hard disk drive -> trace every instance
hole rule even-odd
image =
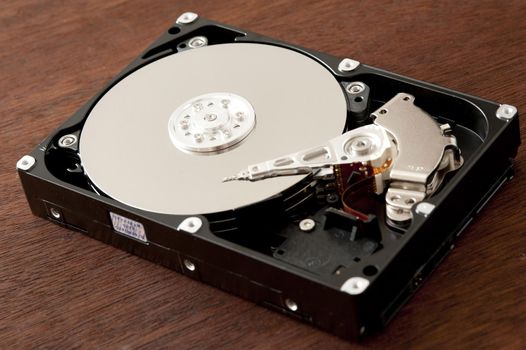
[[[342,59],[295,46],[185,13],[159,38],[91,100],[16,165],[33,214],[175,270],[186,275],[353,340],[386,324],[440,261],[464,229],[499,187],[512,176],[512,161],[520,143],[517,109],[510,105],[495,103],[374,68],[349,58]]]

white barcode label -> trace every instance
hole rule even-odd
[[[147,238],[145,232],[144,226],[140,223],[112,212],[110,212],[111,219],[114,230],[120,233],[135,239],[145,242],[147,242]]]

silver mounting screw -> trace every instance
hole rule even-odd
[[[501,119],[502,120],[509,121],[517,112],[517,108],[511,105],[503,104],[497,109],[496,114],[497,118]]]
[[[225,130],[222,130],[223,134],[226,138],[230,138],[232,135],[232,134],[231,130],[227,129],[223,129]]]
[[[242,122],[245,118],[245,113],[241,112],[237,112],[234,118],[239,122]]]
[[[193,49],[202,47],[207,45],[208,43],[208,41],[206,37],[202,36],[196,36],[198,37],[191,38],[188,43],[188,46]]]
[[[369,286],[370,282],[366,279],[362,277],[352,277],[345,281],[344,283],[341,287],[340,290],[347,293],[351,295],[358,295],[362,293]]]
[[[205,114],[204,119],[205,120],[209,122],[215,121],[217,118],[217,114],[211,113],[207,114]]]
[[[187,259],[184,259],[183,263],[186,269],[187,269],[192,272],[196,270],[196,267],[194,263]]]
[[[349,58],[345,58],[339,63],[338,68],[338,70],[341,72],[350,72],[354,70],[359,67],[360,63],[360,62]]]
[[[20,170],[27,171],[29,170],[35,165],[36,161],[34,157],[28,155],[24,155],[16,164],[16,168]]]
[[[194,22],[199,18],[198,14],[191,12],[185,12],[178,17],[176,21],[177,24],[190,24]]]
[[[77,138],[76,136],[72,134],[68,134],[63,136],[59,139],[58,144],[60,147],[65,148],[69,147],[77,143]]]
[[[435,205],[432,204],[427,202],[421,202],[419,203],[418,203],[415,210],[417,214],[424,215],[422,216],[426,217],[431,214],[431,212],[435,209]]]
[[[59,219],[61,218],[61,214],[59,210],[53,207],[51,208],[50,209],[50,213],[55,219]]]
[[[183,130],[187,130],[189,127],[189,123],[187,119],[183,119],[178,123],[180,124],[180,128]]]
[[[353,154],[364,155],[370,153],[373,147],[373,142],[369,137],[365,136],[360,136],[351,142],[350,147]]]
[[[346,87],[346,91],[351,94],[356,94],[360,93],[365,90],[365,85],[361,82],[352,82]]]
[[[313,230],[316,225],[315,221],[313,219],[307,218],[308,219],[304,219],[299,223],[299,227],[301,231],[308,232],[312,230]]]
[[[235,119],[240,122],[244,120],[245,116],[244,112],[240,111],[235,114]]]
[[[287,298],[286,300],[285,298],[285,305],[289,310],[294,311],[294,312],[298,310],[298,306],[296,302],[291,299]]]
[[[177,230],[182,231],[184,231],[190,233],[195,233],[201,228],[202,224],[202,220],[198,217],[189,217],[187,218],[181,222],[177,228]]]
[[[195,134],[194,135],[195,142],[200,143],[203,141],[203,135],[199,133]]]

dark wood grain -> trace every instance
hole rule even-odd
[[[95,93],[187,9],[203,16],[296,44],[340,56],[350,56],[368,64],[517,107],[526,114],[526,3],[522,1],[382,1],[237,1],[33,1],[3,0],[0,4],[0,221],[0,348],[248,348],[478,348],[526,349],[526,149],[521,149],[516,160],[516,177],[495,196],[464,234],[454,250],[386,330],[355,345],[304,324],[189,279],[181,275],[32,216],[27,205],[14,168],[17,161]]]

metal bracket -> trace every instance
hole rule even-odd
[[[375,124],[385,128],[397,145],[398,155],[395,159],[389,173],[390,179],[390,187],[386,195],[386,211],[389,218],[394,222],[402,223],[408,221],[412,218],[411,209],[413,205],[420,202],[437,190],[446,174],[459,168],[464,163],[454,136],[450,135],[450,126],[446,124],[440,125],[426,112],[414,105],[414,96],[404,93],[399,93],[372,114],[375,119]]]

